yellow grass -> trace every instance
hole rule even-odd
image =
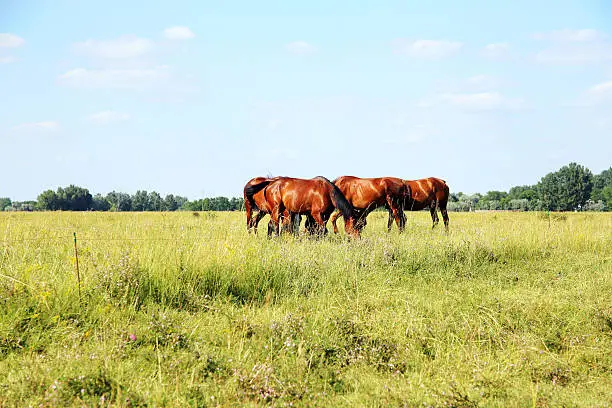
[[[406,233],[386,232],[386,212],[371,213],[362,240],[350,241],[342,234],[318,240],[301,237],[265,238],[267,217],[260,224],[260,236],[247,235],[243,213],[53,213],[0,213],[0,406],[76,406],[98,404],[116,406],[234,406],[238,405],[351,406],[610,406],[612,402],[612,214],[604,213],[541,214],[537,213],[452,213],[449,234],[439,227],[432,231],[428,212],[409,213]],[[82,295],[79,302],[72,233],[77,232]]]

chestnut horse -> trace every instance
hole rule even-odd
[[[250,235],[252,229],[257,235],[257,227],[261,219],[272,212],[272,208],[269,207],[265,195],[265,188],[273,181],[283,178],[282,176],[272,177],[273,178],[263,177],[254,177],[248,181],[244,188],[244,207],[246,211],[247,230]],[[281,214],[281,220],[283,225],[283,229],[292,230],[293,224],[289,224],[289,213]],[[268,232],[273,228],[272,219],[268,224]],[[257,214],[253,217],[253,210],[257,210]],[[295,217],[292,221],[299,223],[299,217],[296,221]]]
[[[256,235],[259,221],[267,214],[272,212],[265,197],[265,189],[270,183],[284,177],[278,176],[273,178],[261,177],[255,177],[248,181],[245,186],[243,191],[246,214],[247,231],[250,233],[252,228]],[[283,215],[283,223],[284,227],[287,227],[288,219]],[[273,227],[270,220],[269,226],[269,230]],[[253,211],[256,210],[257,212],[253,218]]]
[[[433,223],[432,230],[438,224],[439,220],[437,213],[437,209],[439,208],[444,221],[445,229],[448,230],[449,219],[447,211],[447,203],[450,197],[449,188],[445,181],[441,179],[433,177],[415,180],[404,180],[404,184],[410,188],[411,194],[411,203],[406,202],[405,207],[405,211],[418,211],[429,207]],[[393,214],[389,212],[388,228],[390,229],[393,222],[392,218]]]
[[[377,208],[382,206],[386,207],[395,219],[401,233],[404,229],[406,219],[403,211],[405,204],[409,203],[410,194],[410,186],[406,185],[402,179],[393,177],[367,178],[360,178],[352,176],[342,176],[332,181],[343,193],[347,199],[359,214],[359,218],[357,226],[361,230],[366,224],[366,218],[370,212]],[[338,232],[336,221],[340,212],[336,212],[331,219],[336,234]],[[391,227],[387,226],[390,232]]]
[[[312,179],[305,179],[284,177],[268,183],[269,184],[265,189],[265,196],[268,208],[272,209],[271,216],[275,234],[279,236],[279,221],[282,213],[286,213],[293,221],[295,216],[307,215],[307,230],[318,235],[323,235],[327,233],[326,224],[334,209],[338,209],[344,218],[346,234],[355,237],[359,237],[359,231],[355,226],[357,215],[350,203],[346,199],[339,188],[324,177],[319,176]],[[292,228],[295,234],[296,229]]]

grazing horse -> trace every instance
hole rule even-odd
[[[445,229],[448,230],[449,219],[447,211],[447,203],[449,199],[449,188],[445,181],[441,179],[433,177],[415,180],[404,180],[405,185],[409,186],[411,193],[411,203],[406,202],[405,207],[405,211],[418,211],[429,207],[433,223],[432,230],[438,224],[439,220],[437,213],[437,209],[439,208],[444,221]],[[392,225],[392,213],[389,212],[388,228],[390,229]]]
[[[252,228],[256,235],[259,221],[267,214],[272,212],[265,197],[265,188],[272,182],[282,178],[281,176],[271,178],[263,177],[255,177],[247,182],[244,188],[244,200],[246,215],[247,230],[250,234]],[[283,223],[286,228],[288,223],[286,217],[283,217]],[[253,216],[253,210],[258,210],[254,217]],[[269,222],[269,230],[273,227]]]
[[[341,176],[332,182],[340,189],[347,199],[359,214],[359,218],[357,226],[360,230],[365,227],[367,215],[375,209],[382,206],[386,207],[395,219],[401,233],[404,229],[406,220],[403,209],[405,204],[409,202],[410,194],[410,186],[406,185],[402,179],[393,177],[369,178],[360,178],[352,176]],[[331,219],[334,229],[334,233],[338,232],[336,221],[340,214],[336,212]],[[387,226],[390,232],[391,227]]]
[[[243,191],[246,214],[247,231],[250,233],[253,228],[255,235],[257,232],[257,227],[259,222],[265,215],[271,212],[267,207],[267,204],[264,198],[264,194],[263,189],[274,179],[265,177],[254,177],[247,182]],[[253,210],[257,211],[253,219]]]
[[[319,176],[312,179],[284,178],[271,182],[265,189],[265,195],[267,202],[268,208],[272,208],[271,216],[275,234],[279,235],[279,220],[282,213],[288,214],[293,221],[294,216],[307,215],[307,228],[308,232],[320,235],[327,234],[326,224],[334,209],[338,209],[344,218],[346,234],[355,237],[359,237],[359,231],[355,226],[357,215],[350,203],[346,199],[339,188],[324,177]],[[295,234],[296,229],[292,228]]]

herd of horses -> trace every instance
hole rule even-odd
[[[429,208],[434,228],[440,222],[436,211],[440,209],[446,230],[449,222],[447,207],[449,196],[449,188],[444,180],[432,177],[416,180],[406,180],[396,177],[362,178],[351,176],[342,176],[332,181],[320,176],[310,179],[277,176],[272,178],[256,177],[247,182],[244,189],[247,231],[257,233],[258,222],[267,214],[271,215],[268,225],[268,236],[277,235],[284,231],[297,235],[302,216],[306,216],[305,231],[313,235],[324,235],[328,232],[326,226],[331,217],[334,233],[338,233],[336,221],[342,215],[346,233],[352,237],[359,237],[363,229],[367,224],[366,220],[369,213],[380,207],[386,208],[389,213],[387,229],[391,231],[394,219],[400,232],[404,231],[406,220],[404,211],[416,211]]]

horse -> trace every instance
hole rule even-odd
[[[447,209],[447,203],[450,197],[449,188],[445,181],[441,179],[433,177],[415,180],[403,180],[405,185],[409,187],[411,192],[411,202],[405,204],[405,210],[410,211],[418,211],[429,207],[433,223],[432,228],[433,230],[439,222],[437,210],[439,208],[443,218],[446,232],[448,229],[449,219]],[[392,218],[393,214],[389,210],[388,228],[391,228],[393,222]]]
[[[359,212],[359,218],[357,226],[360,230],[364,228],[367,223],[366,218],[370,212],[379,207],[384,206],[389,209],[396,222],[401,233],[404,229],[406,220],[403,209],[410,196],[410,186],[406,185],[402,179],[394,177],[366,178],[360,178],[353,176],[341,176],[334,180],[333,184],[337,186],[343,193],[352,206]],[[339,216],[339,212],[336,212],[331,219],[334,229],[334,233],[338,232],[336,221]],[[387,226],[390,232],[391,227]]]
[[[325,177],[320,176],[310,179],[291,178],[287,177],[270,182],[265,189],[265,197],[267,201],[267,206],[272,209],[271,216],[275,234],[279,236],[279,221],[281,214],[288,213],[293,222],[295,216],[307,215],[306,227],[308,232],[321,236],[327,233],[326,224],[334,209],[338,209],[344,219],[346,233],[352,237],[360,237],[360,232],[355,226],[357,215],[349,201],[347,201],[341,190]],[[271,235],[270,229],[267,235]],[[293,228],[294,234],[297,229]]]
[[[243,191],[246,214],[247,231],[250,233],[252,228],[256,235],[259,221],[267,214],[272,212],[265,197],[265,188],[272,182],[282,178],[284,178],[281,176],[271,178],[263,177],[255,177],[249,180],[246,184]],[[283,216],[283,223],[286,228],[288,226],[287,218]],[[271,220],[268,226],[269,232],[272,227]],[[257,212],[253,218],[252,212],[257,209]]]

